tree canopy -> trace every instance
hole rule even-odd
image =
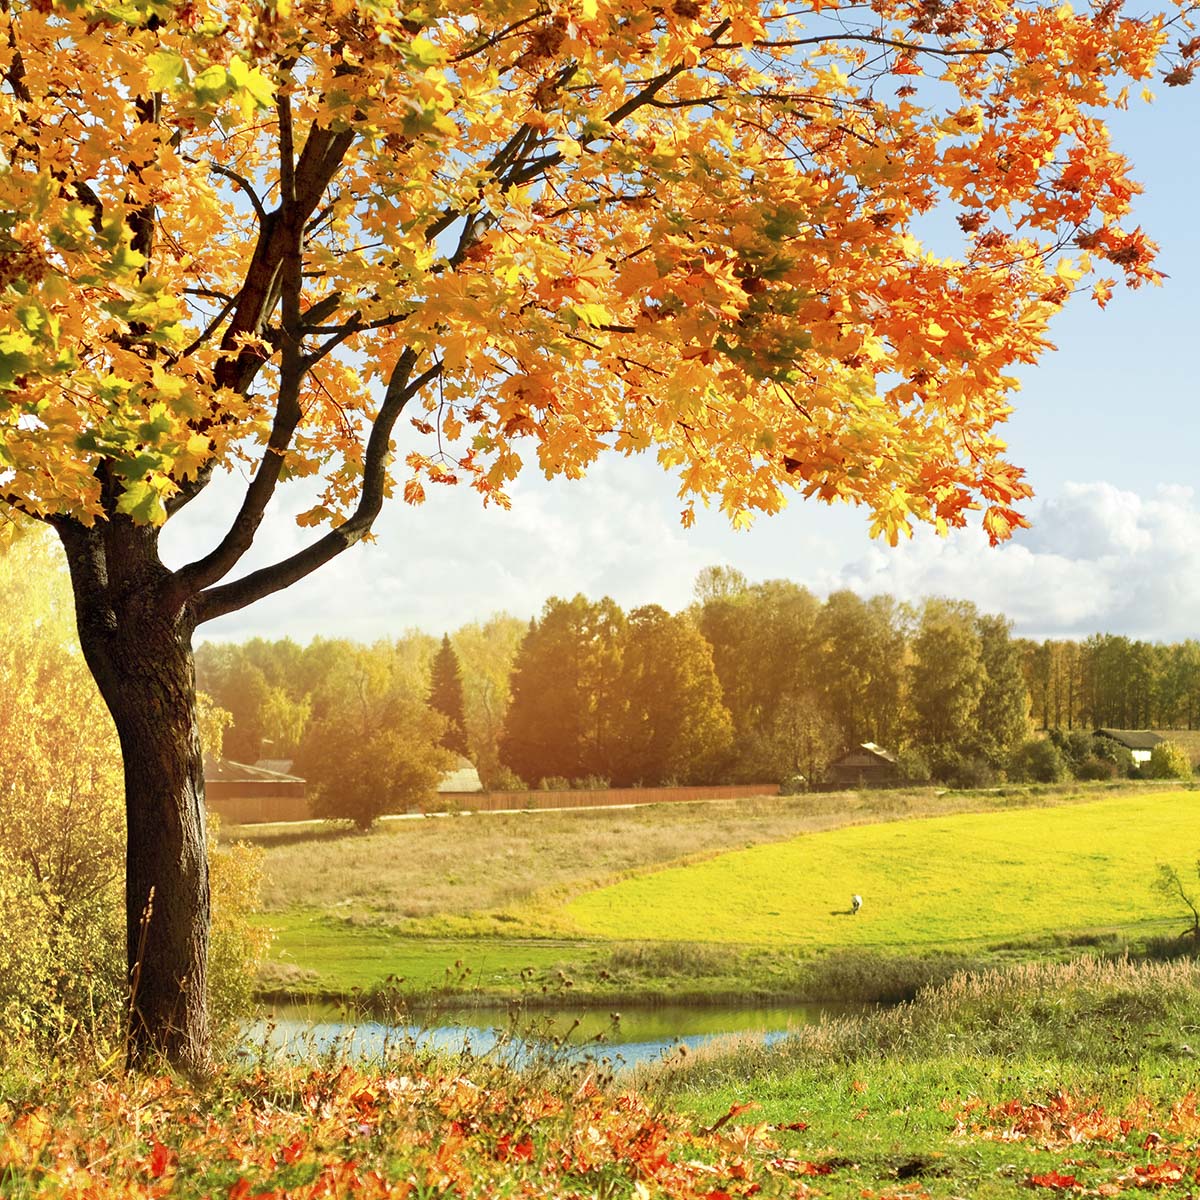
[[[216,466],[250,465],[254,479],[229,534],[177,581],[205,619],[290,583],[365,534],[391,484],[392,433],[402,410],[416,402],[402,491],[416,502],[428,481],[465,481],[496,502],[531,453],[545,472],[577,475],[607,446],[628,453],[656,447],[687,502],[714,495],[736,522],[780,507],[786,488],[868,504],[875,529],[893,539],[915,518],[954,526],[979,502],[991,537],[1006,537],[1029,490],[996,436],[1017,366],[1045,350],[1047,322],[1094,265],[1136,284],[1156,278],[1152,243],[1128,221],[1135,185],[1097,115],[1162,63],[1169,19],[1126,15],[1115,0],[1087,12],[1001,0],[880,0],[852,6],[680,0],[673,5],[527,0],[410,9],[368,0],[278,0],[242,8],[209,0],[12,0],[1,13],[0,477],[8,506],[90,522],[119,513],[156,524],[191,500]],[[324,495],[302,520],[336,527],[282,565],[215,588],[245,551],[280,478],[324,471]],[[941,203],[955,215],[963,238],[931,251],[919,240],[920,216]],[[1188,79],[1198,40],[1180,41],[1167,82]],[[1101,278],[1092,291],[1103,303],[1114,280]]]

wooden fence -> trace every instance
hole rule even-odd
[[[467,793],[443,793],[425,807],[425,811],[444,811],[449,808],[478,812],[512,810],[564,809],[592,807],[612,807],[661,803],[681,803],[719,799],[734,799],[779,794],[779,784],[752,783],[743,785],[730,785],[535,791]]]
[[[544,810],[691,802],[722,799],[733,799],[779,794],[779,784],[752,783],[743,785],[730,785],[547,791],[443,793],[427,802],[419,811],[430,813],[449,811],[491,812],[507,810]],[[213,796],[210,789],[207,806],[228,825],[308,820],[312,814],[307,800],[296,796]]]

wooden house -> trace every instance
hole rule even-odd
[[[826,774],[827,785],[837,788],[846,788],[888,786],[901,782],[901,773],[895,755],[871,742],[856,745],[829,764]]]
[[[206,807],[228,824],[246,824],[267,822],[309,820],[312,816],[306,794],[306,781],[301,777],[259,766],[206,757],[204,764]]]
[[[1148,762],[1153,748],[1164,741],[1164,738],[1149,730],[1127,730],[1102,728],[1095,731],[1095,736],[1107,738],[1126,748],[1131,752],[1134,762],[1139,764]]]

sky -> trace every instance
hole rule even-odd
[[[681,528],[675,482],[650,458],[603,457],[583,481],[547,481],[531,470],[512,487],[512,510],[484,509],[475,493],[462,488],[433,488],[419,508],[395,501],[376,522],[376,542],[357,546],[290,589],[203,627],[202,636],[225,641],[257,636],[386,638],[417,628],[437,635],[502,610],[527,619],[552,595],[611,596],[626,609],[653,602],[675,611],[690,603],[695,574],[709,564],[731,564],[753,581],[786,577],[823,596],[839,588],[915,601],[932,594],[965,599],[1011,618],[1018,635],[1073,638],[1104,631],[1162,642],[1200,636],[1200,379],[1190,353],[1200,345],[1200,88],[1159,89],[1154,105],[1137,103],[1111,121],[1115,145],[1132,159],[1146,192],[1136,202],[1136,219],[1161,246],[1159,266],[1169,277],[1161,288],[1118,290],[1105,311],[1079,295],[1051,329],[1058,349],[1025,372],[1005,434],[1011,459],[1025,468],[1037,496],[1024,509],[1033,526],[993,549],[976,526],[940,539],[926,529],[894,549],[869,537],[865,511],[794,499],[784,512],[736,533],[717,512],[700,512],[692,530]],[[245,480],[219,480],[163,532],[163,555],[175,566],[211,547],[226,527]],[[292,519],[312,501],[293,484],[262,530],[246,567],[262,565],[303,546],[313,537]]]

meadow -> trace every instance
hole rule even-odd
[[[672,937],[686,940],[800,946],[818,950],[850,946],[878,950],[961,947],[1048,934],[1056,931],[1116,928],[1129,933],[1157,927],[1170,908],[1150,890],[1158,863],[1167,862],[1195,882],[1195,863],[1200,854],[1200,792],[1168,792],[1109,797],[1084,805],[862,825],[723,854],[706,861],[644,874],[572,897],[563,907],[564,918],[584,935],[634,940]],[[865,897],[862,911],[852,915],[849,900],[856,893]]]
[[[1018,959],[1064,958],[1093,946],[1109,951],[1182,928],[1179,911],[1150,890],[1158,862],[1172,862],[1188,877],[1200,847],[1195,831],[1200,792],[1076,787],[1069,790],[1014,789],[990,793],[907,792],[822,795],[621,810],[449,817],[390,822],[366,837],[324,827],[260,829],[251,835],[266,851],[267,911],[261,918],[277,935],[265,985],[269,992],[337,996],[389,986],[410,994],[473,990],[486,999],[566,987],[594,1000],[761,997],[898,999],[961,969]],[[848,897],[856,891],[866,899],[862,913],[851,916]]]

